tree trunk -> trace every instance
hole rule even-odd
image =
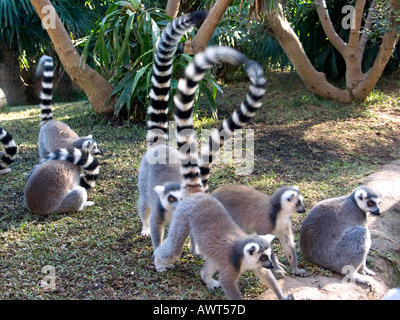
[[[180,0],[168,0],[166,8],[166,14],[172,18],[175,19],[177,16],[179,11],[180,5]]]
[[[336,32],[331,21],[326,4],[325,0],[316,0],[315,3],[318,15],[321,22],[321,25],[330,42],[339,52],[345,61],[346,67],[346,73],[345,77],[346,81],[346,88],[350,90],[354,89],[362,81],[364,76],[362,70],[362,61],[363,53],[359,48],[360,37],[359,37],[363,12],[366,0],[358,0],[355,5],[355,13],[353,19],[355,19],[355,27],[350,29],[349,41],[347,45]]]
[[[280,44],[292,63],[300,77],[309,89],[309,90],[315,94],[326,98],[330,98],[342,103],[350,103],[352,98],[349,92],[335,87],[326,80],[325,74],[316,70],[315,69],[308,58],[296,34],[291,27],[289,23],[280,11],[272,11],[267,13],[267,17],[269,25]]]
[[[192,54],[192,55],[202,51],[206,48],[209,41],[212,35],[219,23],[224,13],[230,4],[231,4],[232,0],[218,0],[214,5],[210,11],[207,17],[201,26],[193,40],[194,41],[186,41],[185,46],[185,53]]]
[[[327,98],[331,98],[342,103],[350,103],[356,99],[365,100],[379,79],[392,53],[398,39],[397,35],[395,14],[394,11],[398,10],[400,6],[400,0],[392,0],[390,4],[392,9],[389,19],[392,29],[384,34],[378,55],[371,69],[365,73],[362,72],[361,63],[367,39],[365,33],[360,33],[364,9],[366,2],[365,0],[357,0],[355,4],[355,26],[350,32],[349,43],[345,43],[336,32],[330,19],[325,0],[315,0],[318,15],[325,33],[332,45],[337,49],[344,59],[346,64],[346,89],[340,89],[334,86],[327,81],[324,74],[315,70],[308,58],[297,36],[284,16],[280,9],[268,12],[266,16],[275,36],[292,63],[305,84],[314,94]],[[375,1],[373,1],[365,23],[366,29],[371,26],[373,13],[371,11],[375,9]]]
[[[400,6],[400,0],[392,0],[391,3],[391,11],[389,19],[391,26],[391,30],[386,32],[383,37],[382,42],[380,46],[378,54],[371,68],[364,75],[363,79],[353,91],[353,95],[361,100],[365,100],[369,93],[370,93],[382,74],[392,54],[398,40],[399,39],[396,28],[396,21],[398,17],[395,12],[399,10]]]
[[[43,23],[49,20],[53,21],[55,25],[46,28],[55,49],[60,60],[63,65],[65,70],[74,82],[79,85],[86,94],[90,103],[91,103],[95,112],[102,115],[108,114],[109,115],[113,114],[115,100],[113,97],[107,105],[106,103],[113,89],[111,84],[99,74],[87,65],[80,67],[80,57],[73,44],[70,37],[67,32],[49,0],[30,0],[37,13]]]

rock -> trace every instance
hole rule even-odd
[[[333,277],[321,276],[301,278],[292,276],[288,276],[283,279],[278,280],[285,295],[292,293],[296,300],[370,300],[381,299],[389,289],[380,276],[375,276],[374,279],[376,282],[375,286],[371,288],[370,286],[357,284],[343,281],[343,276],[336,274]],[[268,289],[258,298],[264,300],[278,300],[272,289]]]
[[[371,233],[372,241],[371,253],[375,264],[378,268],[377,273],[380,273],[384,278],[386,283],[391,287],[396,287],[400,286],[400,159],[383,167],[381,171],[376,172],[368,176],[362,183],[372,186],[380,192],[382,196],[382,202],[380,206],[381,212],[381,216],[374,216],[369,218],[369,228]]]

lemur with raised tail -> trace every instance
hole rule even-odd
[[[196,55],[193,63],[188,66],[185,72],[185,78],[179,80],[178,87],[178,94],[174,99],[176,107],[174,115],[177,125],[177,138],[183,182],[181,186],[183,194],[183,200],[179,202],[174,212],[167,239],[163,243],[155,252],[155,266],[158,271],[164,271],[175,261],[179,258],[185,241],[191,233],[198,247],[200,254],[205,258],[205,264],[201,271],[201,278],[211,290],[220,285],[230,299],[242,299],[237,283],[241,274],[247,270],[251,270],[264,282],[271,286],[279,299],[293,299],[292,295],[284,296],[279,285],[270,270],[273,266],[271,259],[271,237],[249,236],[236,224],[219,201],[204,192],[199,163],[195,151],[195,138],[192,119],[193,95],[206,69],[219,62],[226,62],[236,65],[245,65],[246,71],[250,78],[251,109],[242,104],[242,108],[236,111],[230,119],[224,121],[223,127],[227,132],[227,136],[231,136],[235,128],[240,127],[247,123],[261,105],[261,100],[265,92],[265,79],[262,69],[256,62],[250,61],[244,56],[233,49],[225,47],[209,47],[203,52]],[[215,272],[219,272],[219,281],[212,278]]]
[[[46,159],[40,164],[35,167],[30,174],[24,190],[25,205],[30,212],[39,215],[47,215],[53,213],[63,213],[80,211],[89,206],[94,205],[94,202],[87,200],[87,190],[94,187],[99,174],[99,164],[97,158],[93,157],[88,151],[73,147],[66,149],[58,149],[48,155]],[[80,174],[83,169],[83,175]]]
[[[207,15],[208,11],[199,11],[180,16],[169,23],[163,31],[156,49],[153,67],[152,86],[149,94],[151,103],[148,109],[148,119],[147,123],[148,129],[146,140],[148,150],[141,160],[138,179],[139,197],[139,213],[142,223],[142,235],[147,236],[151,235],[152,243],[154,250],[160,245],[164,236],[164,227],[170,222],[176,203],[181,200],[181,192],[179,187],[181,180],[177,152],[176,148],[168,145],[168,107],[174,56],[183,35],[193,27],[203,21]]]
[[[49,154],[57,149],[74,147],[80,149],[88,151],[93,155],[99,154],[100,153],[96,142],[91,135],[83,137],[79,137],[68,125],[63,122],[54,120],[52,110],[52,95],[54,71],[54,65],[53,60],[50,56],[44,55],[40,58],[35,74],[37,78],[42,77],[41,85],[40,100],[41,115],[40,113],[41,123],[41,128],[39,134],[39,155],[41,160],[44,160]]]
[[[231,117],[223,121],[219,129],[214,129],[209,139],[207,147],[202,151],[199,166],[202,176],[203,186],[207,186],[208,177],[212,161],[226,140],[231,138],[234,130],[242,128],[255,116],[256,111],[261,104],[258,99],[265,93],[257,85],[260,77],[264,79],[263,71],[249,66],[247,71],[250,81],[249,91],[239,109],[235,111]],[[182,102],[174,98],[174,104],[185,103],[188,101],[193,101],[197,84],[205,75],[206,71],[215,64],[223,62],[229,63],[237,67],[243,65],[245,57],[238,52],[226,47],[213,47],[213,50],[207,50],[205,55],[197,54],[194,60],[194,63],[189,65],[186,71],[189,81],[185,84],[182,80],[178,82],[178,86],[186,85],[186,89],[182,88],[178,88],[184,96]],[[169,192],[162,192],[163,186],[161,183],[157,188],[159,189],[156,201],[162,203],[167,203],[169,199],[174,200],[170,207],[171,209],[175,208],[182,197],[182,191],[175,186],[181,181],[182,177],[179,173],[178,154],[174,148],[174,179],[175,188],[166,188],[174,191],[175,196],[169,197]],[[185,129],[193,130],[193,123],[191,117],[191,111],[184,110],[183,108],[175,107],[176,116],[181,120],[177,124],[181,126],[178,130],[181,131]],[[155,169],[162,171],[156,177],[162,176],[163,167],[159,166]],[[172,217],[172,211],[170,211],[168,217],[169,222]],[[192,242],[192,253],[197,252]],[[182,148],[178,139],[178,148]],[[164,222],[166,215],[161,215]],[[160,226],[158,221],[153,225]],[[160,215],[155,215],[155,217],[159,217]],[[150,180],[155,182],[155,179]]]
[[[9,133],[1,127],[0,128],[0,142],[4,145],[5,151],[0,151],[0,175],[6,174],[12,171],[10,170],[9,166],[14,162],[17,151],[17,146],[11,134]]]

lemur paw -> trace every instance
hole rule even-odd
[[[0,175],[7,174],[11,172],[11,169],[10,168],[6,168],[1,170],[0,171]]]
[[[308,276],[307,275],[307,272],[303,269],[296,269],[298,270],[294,270],[292,273],[297,276],[304,277]]]
[[[284,296],[280,299],[283,300],[295,300],[295,296],[294,298],[293,294],[289,294],[288,296]]]
[[[359,271],[359,273],[364,274],[364,275],[375,276],[376,274],[376,273],[369,269],[365,267],[364,268],[364,269]]]
[[[278,270],[274,270],[275,277],[278,279],[281,279],[285,277],[286,276],[286,272],[282,269],[276,269]]]
[[[95,204],[93,201],[86,201],[85,206],[85,207],[92,206]]]
[[[213,290],[217,288],[221,287],[220,283],[218,283],[220,282],[214,279],[209,279],[211,280],[207,280],[206,284],[208,289]]]
[[[155,257],[155,265],[157,272],[165,272],[167,269],[175,267],[174,266],[174,265],[170,263],[168,263],[159,258]]]

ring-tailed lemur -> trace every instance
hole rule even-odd
[[[73,147],[89,151],[93,155],[100,153],[96,142],[92,137],[92,135],[80,138],[68,125],[60,121],[53,120],[52,107],[52,95],[54,68],[53,59],[49,56],[45,55],[40,58],[36,71],[36,77],[42,77],[40,99],[40,104],[41,112],[40,116],[41,120],[41,128],[39,134],[39,155],[41,160],[46,159],[47,155],[59,148],[68,148]]]
[[[234,49],[227,47],[209,47],[203,52],[197,54],[192,62],[185,71],[185,77],[179,80],[178,85],[178,89],[179,95],[174,97],[174,102],[176,106],[174,113],[178,132],[177,139],[180,156],[181,159],[185,159],[188,155],[186,153],[194,148],[194,139],[187,144],[185,142],[186,135],[191,136],[192,131],[194,130],[192,118],[192,110],[194,99],[194,94],[199,83],[205,75],[207,70],[216,64],[225,62],[237,67],[244,65],[250,80],[249,92],[247,94],[245,99],[231,117],[223,121],[219,129],[214,129],[208,140],[208,144],[205,149],[201,151],[201,158],[197,168],[197,157],[184,160],[186,161],[180,169],[183,177],[195,175],[199,178],[194,182],[193,190],[199,189],[200,181],[204,192],[208,190],[208,180],[211,164],[215,156],[226,141],[231,138],[234,130],[242,128],[255,116],[256,112],[261,105],[261,100],[265,92],[265,78],[262,70],[257,63],[250,61],[243,55]],[[192,252],[197,253],[196,246],[192,238]],[[179,141],[182,137],[184,142]]]
[[[177,131],[181,134],[188,130],[194,130],[191,115],[195,92],[198,84],[205,75],[206,71],[216,64],[224,62],[237,66],[243,65],[247,62],[246,69],[250,79],[250,88],[248,93],[240,108],[234,112],[230,118],[224,121],[219,130],[216,129],[210,137],[208,146],[202,154],[202,161],[200,165],[200,170],[204,170],[203,174],[208,175],[210,166],[214,156],[215,156],[224,142],[232,136],[234,130],[242,127],[247,124],[261,104],[260,100],[265,92],[265,78],[262,70],[256,63],[248,61],[245,56],[233,49],[226,47],[211,47],[203,52],[196,55],[193,62],[187,68],[185,72],[186,79],[180,79],[178,83],[178,90],[181,98],[174,97],[174,102],[176,106],[174,111],[177,127]],[[173,213],[169,211],[160,215],[157,210],[155,215],[151,214],[150,227],[154,250],[161,242],[164,225],[170,221]],[[158,179],[172,173],[170,164],[166,173],[162,173],[166,166],[157,166],[153,166],[152,173],[156,174],[155,178],[147,176],[142,180],[143,175],[139,175],[139,184],[146,185],[148,189],[153,190]],[[177,157],[183,150],[178,133],[178,145],[179,153],[174,152],[174,183],[180,182],[181,178],[178,170],[189,170],[189,172],[182,172],[182,175],[191,174],[190,172],[193,162],[189,161],[183,165],[187,169],[181,168],[179,169]],[[159,204],[168,202],[169,193],[163,192],[158,192],[158,198],[154,198],[154,202],[153,207],[162,208]],[[176,195],[174,204],[171,208],[176,207],[177,202],[182,198],[182,194],[178,189],[173,189]],[[154,152],[151,148],[146,155],[146,159]],[[169,156],[171,156],[172,147],[169,147]],[[191,145],[189,149],[193,148],[194,141],[191,141]],[[166,188],[160,183],[159,189]],[[196,252],[194,244],[191,251]],[[145,202],[139,201],[139,208],[140,206]],[[141,234],[146,234],[144,227]],[[207,183],[207,177],[202,180]],[[155,158],[160,158],[157,153]],[[142,167],[146,164],[142,161]],[[154,225],[154,233],[151,225]],[[146,212],[142,210],[139,212]]]
[[[93,157],[88,151],[72,147],[67,149],[58,149],[48,155],[48,157],[40,164],[35,167],[30,174],[24,190],[25,204],[28,210],[32,213],[43,215],[54,213],[65,213],[69,212],[80,211],[87,206],[95,205],[93,201],[87,201],[87,190],[94,187],[99,174],[99,164],[97,158]],[[84,174],[81,177],[81,168]]]
[[[192,126],[191,114],[193,94],[197,84],[192,83],[200,80],[195,75],[203,71],[196,68],[196,61],[202,61],[201,65],[211,66],[211,61],[207,58],[211,51],[215,52],[211,55],[216,59],[228,59],[226,54],[234,50],[226,48],[221,49],[209,48],[195,60],[193,66],[187,69],[185,73],[186,79],[178,81],[178,94],[175,98],[176,109],[175,116],[177,124],[177,136],[183,179],[182,188],[185,197],[176,207],[166,240],[155,252],[155,263],[157,271],[163,271],[179,258],[186,238],[191,234],[194,238],[200,252],[205,260],[205,264],[201,271],[201,277],[210,289],[221,286],[230,299],[242,299],[237,283],[241,274],[247,270],[252,270],[262,281],[271,285],[279,299],[293,299],[293,295],[284,296],[278,283],[269,269],[273,267],[271,256],[270,239],[266,239],[261,236],[247,236],[233,220],[220,202],[203,191],[202,180],[194,146],[195,135]],[[237,53],[229,56],[239,58],[245,64],[247,72],[261,78],[255,91],[259,94],[259,99],[254,102],[258,105],[264,92],[265,79],[261,68],[257,63],[248,61],[245,57]],[[243,123],[235,117],[231,117],[232,123],[237,124]],[[219,271],[219,281],[214,280],[212,276]],[[231,132],[233,127],[228,127],[229,121],[225,124]],[[248,114],[244,109],[243,114]]]
[[[152,86],[150,93],[150,105],[148,109],[149,118],[147,122],[148,128],[146,139],[148,149],[141,161],[138,180],[139,194],[139,213],[142,223],[142,229],[141,234],[146,236],[151,235],[152,243],[154,250],[159,246],[163,238],[165,224],[170,222],[175,203],[181,199],[180,190],[173,187],[181,182],[176,148],[167,144],[169,94],[173,64],[173,58],[183,34],[204,20],[207,15],[207,10],[183,15],[169,23],[162,33],[157,47],[153,65]]]
[[[202,279],[210,290],[221,286],[228,298],[233,299],[242,299],[237,283],[241,274],[248,270],[254,272],[264,284],[271,286],[279,299],[293,299],[292,295],[284,296],[281,289],[269,268],[274,268],[271,258],[271,250],[270,241],[261,236],[249,236],[234,222],[220,202],[210,195],[203,193],[196,193],[183,199],[176,208],[168,233],[168,237],[155,252],[155,264],[158,272],[162,272],[180,257],[184,243],[190,233],[196,242],[200,253],[206,262],[200,273]],[[212,276],[219,271],[219,281],[215,280]]]
[[[6,131],[1,127],[0,128],[0,142],[4,145],[5,149],[5,151],[0,151],[0,175],[9,173],[11,170],[8,166],[13,162],[14,162],[17,151],[17,147],[15,142],[11,134]]]
[[[379,206],[381,199],[379,192],[368,186],[361,186],[355,190],[348,196],[329,199],[320,202],[314,206],[303,222],[300,234],[300,247],[304,258],[323,267],[343,274],[347,274],[346,278],[362,283],[373,284],[373,279],[367,275],[375,275],[375,273],[366,267],[366,260],[371,244],[371,237],[368,229],[367,216],[370,213],[376,215],[380,214]],[[359,271],[364,274],[358,274]]]
[[[282,244],[284,252],[292,268],[292,273],[302,277],[306,276],[306,270],[298,268],[297,258],[290,217],[295,213],[304,213],[305,209],[303,203],[303,198],[298,187],[292,187],[286,186],[278,189],[273,195],[269,196],[249,186],[228,184],[216,189],[212,194],[216,199],[220,201],[236,223],[248,234],[256,234],[260,235],[273,234],[277,236]],[[279,277],[283,277],[286,273],[280,264],[277,260],[273,260],[275,266],[274,271]]]

